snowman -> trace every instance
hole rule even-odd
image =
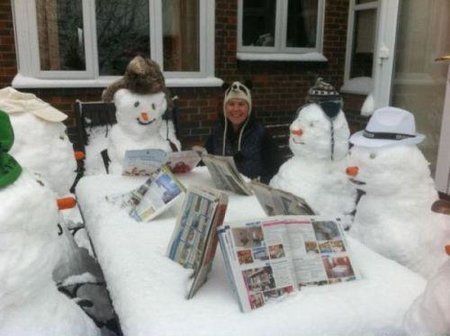
[[[297,117],[290,126],[289,146],[294,156],[283,164],[276,175],[271,179],[270,186],[288,191],[305,199],[315,213],[328,216],[339,216],[343,218],[345,226],[350,224],[355,205],[356,190],[349,182],[345,174],[345,167],[347,166],[349,129],[346,119],[342,110],[340,96],[331,85],[324,82],[319,78],[314,87],[309,90],[309,104],[300,108]]]
[[[350,234],[377,252],[404,265],[427,278],[433,275],[446,260],[446,256],[442,247],[450,240],[450,230],[442,216],[431,211],[431,206],[438,198],[430,172],[428,163],[416,145],[424,139],[423,135],[416,133],[414,116],[409,112],[395,107],[385,107],[375,111],[364,130],[356,133],[349,139],[354,145],[350,155],[352,166],[346,170],[351,179],[365,194],[358,204],[354,224],[351,229]]]
[[[67,116],[32,94],[20,92],[10,87],[0,89],[0,109],[9,114],[16,138],[15,142],[10,152],[18,161],[21,165],[33,172],[41,175],[51,189],[61,196],[67,195],[76,178],[77,165],[74,154],[73,147],[66,134],[66,127],[62,122]]]
[[[414,302],[406,314],[404,321],[404,325],[406,330],[409,335],[421,336],[436,335],[450,335],[450,259],[446,259],[448,260],[442,265],[437,273],[428,282],[425,290]],[[432,209],[439,213],[450,215],[450,202],[442,200],[438,200],[433,205]],[[444,248],[449,256],[450,254],[450,240]],[[450,222],[448,226],[450,230]],[[448,216],[447,221],[450,219]]]
[[[107,150],[110,161],[109,172],[115,174],[122,174],[122,164],[127,150],[150,149],[148,148],[161,149],[167,152],[172,152],[169,142],[160,135],[159,130],[163,122],[162,117],[167,108],[167,103],[165,93],[161,92],[152,94],[136,94],[127,89],[119,89],[114,96],[114,102],[116,106],[116,113],[117,123],[112,127],[108,142],[108,146]]]
[[[58,261],[60,250],[57,242],[58,228],[58,211],[55,200],[55,194],[40,181],[22,169],[15,159],[7,153],[12,148],[14,136],[7,114],[0,112],[0,277],[2,281],[0,288],[0,336],[19,335],[44,335],[49,336],[70,335],[74,336],[99,335],[98,329],[89,317],[75,304],[58,291],[52,279],[52,271]]]

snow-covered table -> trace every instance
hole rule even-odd
[[[347,238],[362,276],[363,280],[320,287],[303,289],[298,295],[245,314],[240,312],[238,304],[228,285],[220,251],[218,252],[208,281],[190,301],[184,299],[188,273],[181,267],[164,256],[173,229],[179,204],[150,223],[137,223],[124,212],[105,201],[105,195],[115,194],[128,191],[142,183],[145,179],[116,176],[90,176],[82,179],[78,185],[76,193],[98,258],[104,272],[109,290],[124,333],[128,336],[151,336],[250,335],[299,335],[401,335],[403,315],[425,286],[425,280],[403,267],[373,252],[353,239]],[[265,216],[255,197],[231,195],[225,221],[261,217]],[[213,185],[205,168],[198,168],[193,172],[180,177],[185,186],[191,184]]]

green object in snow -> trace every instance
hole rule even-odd
[[[8,114],[0,110],[0,188],[6,187],[16,181],[22,172],[22,168],[19,164],[8,152],[13,145],[14,141],[14,134],[12,126],[10,122]]]

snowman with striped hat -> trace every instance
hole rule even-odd
[[[355,208],[356,190],[348,180],[345,174],[345,169],[348,164],[348,150],[349,146],[348,139],[350,134],[347,122],[342,109],[342,99],[333,86],[318,78],[315,85],[308,91],[307,104],[299,108],[296,118],[290,126],[289,146],[294,156],[283,164],[269,184],[273,187],[288,191],[305,199],[315,213],[322,215],[342,217],[346,227],[351,224],[352,214]]]

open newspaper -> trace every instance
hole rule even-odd
[[[122,208],[127,209],[132,217],[138,221],[150,221],[171,206],[181,195],[185,191],[185,187],[176,178],[170,171],[167,166],[162,166],[159,170],[155,171],[140,187],[125,194],[108,196],[105,198],[112,203],[117,204]]]
[[[124,157],[122,174],[130,176],[148,176],[152,174],[164,165],[167,165],[173,173],[185,173],[190,171],[195,168],[201,159],[198,153],[192,150],[168,153],[159,149],[145,149],[141,150],[127,150]]]
[[[341,227],[337,221],[311,216],[279,216],[232,224],[219,229],[218,234],[228,276],[239,301],[240,307],[243,312],[258,308],[270,302],[279,300],[284,297],[295,293],[304,286],[317,286],[353,280],[359,277],[351,260],[348,249]]]
[[[177,262],[183,266],[194,270],[192,285],[187,295],[188,299],[192,298],[201,286],[205,283],[212,264],[217,247],[218,239],[216,232],[218,227],[222,225],[228,202],[228,196],[224,193],[214,189],[202,187],[189,187],[185,196],[182,208],[177,219],[176,225],[171,238],[168,249],[167,254],[169,258]]]
[[[237,169],[234,161],[232,157],[218,156],[213,155],[209,154],[202,155],[202,159],[206,166],[212,178],[215,185],[218,189],[224,190],[228,190],[234,192],[238,194],[248,195],[252,195],[252,191],[247,184],[243,179],[241,175]]]
[[[271,187],[256,181],[251,181],[250,185],[254,192],[259,202],[268,216],[285,215],[314,215],[314,212],[303,198],[297,196],[285,191]]]

